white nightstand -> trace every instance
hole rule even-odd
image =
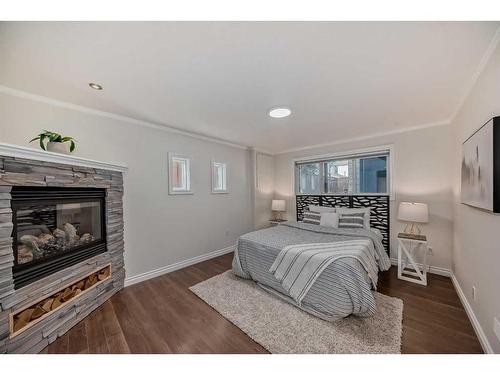
[[[422,285],[427,285],[427,256],[428,248],[426,236],[410,236],[403,233],[398,233],[398,278],[407,281],[413,282]],[[422,258],[423,260],[421,265],[417,264],[414,257],[423,250]]]

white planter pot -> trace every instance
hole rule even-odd
[[[65,154],[69,154],[69,143],[52,142],[48,142],[47,145],[47,151],[57,153]]]

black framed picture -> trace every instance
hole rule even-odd
[[[491,119],[468,138],[462,145],[461,182],[461,200],[464,204],[497,213],[500,213],[500,115]]]

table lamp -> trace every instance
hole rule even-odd
[[[398,219],[407,223],[404,229],[404,233],[412,235],[420,235],[421,231],[417,223],[428,223],[428,205],[424,203],[404,202],[400,202],[399,206],[398,215]],[[408,228],[410,224],[411,223],[410,229]]]
[[[284,200],[272,200],[272,206],[271,208],[273,212],[278,212],[278,219],[280,220],[284,220],[282,219],[282,215],[281,213],[286,211],[286,201]]]

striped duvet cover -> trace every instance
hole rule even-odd
[[[372,288],[376,280],[370,279],[366,270],[359,260],[353,257],[340,257],[328,265],[322,272],[301,300],[300,306],[289,294],[270,271],[272,265],[282,249],[292,245],[319,243],[336,243],[360,239],[372,241],[374,252],[374,261],[380,270],[387,270],[390,266],[390,261],[381,242],[380,235],[370,230],[362,229],[339,229],[329,228],[303,223],[286,223],[278,226],[249,233],[244,235],[239,238],[233,261],[233,272],[238,276],[256,281],[261,287],[308,312],[325,320],[332,321],[342,318],[352,314],[363,317],[375,314],[376,308]]]

